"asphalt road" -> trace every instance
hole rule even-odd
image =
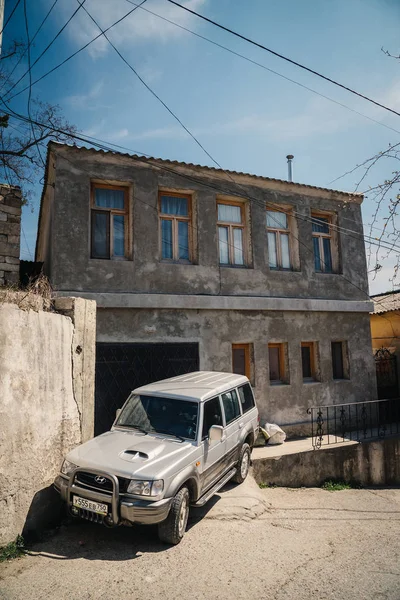
[[[260,490],[250,477],[244,484],[227,488],[204,508],[193,511],[186,536],[179,546],[167,548],[158,542],[155,528],[136,527],[110,530],[84,522],[69,524],[33,547],[32,555],[0,565],[0,600],[82,600],[142,600],[190,598],[194,599],[255,599],[272,600],[293,599],[400,600],[400,489],[370,489],[329,492],[318,489],[291,490],[279,488]]]

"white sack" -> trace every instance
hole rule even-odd
[[[265,423],[264,428],[267,433],[269,437],[268,441],[268,445],[281,444],[285,441],[286,437],[286,433],[276,424]]]

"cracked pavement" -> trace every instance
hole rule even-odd
[[[187,597],[194,599],[293,599],[400,600],[400,489],[367,489],[332,492],[316,489],[259,488],[250,476],[242,486],[229,485],[203,508],[193,510],[185,538],[178,547],[165,547],[158,542],[156,527],[121,528],[110,530],[85,522],[74,522],[63,526],[32,547],[31,555],[0,565],[0,600],[42,600],[50,598],[77,600],[144,600],[162,597],[166,600]]]

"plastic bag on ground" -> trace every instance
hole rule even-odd
[[[282,444],[286,438],[286,434],[279,426],[275,424],[265,423],[263,428],[269,437],[268,441],[268,445]]]

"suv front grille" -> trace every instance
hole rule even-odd
[[[75,477],[75,481],[84,487],[88,487],[99,491],[112,493],[113,489],[113,483],[111,479],[107,477],[93,473],[79,471]],[[121,493],[126,492],[130,481],[129,479],[118,477],[119,484]],[[104,482],[96,481],[97,477],[102,477],[106,480]]]

